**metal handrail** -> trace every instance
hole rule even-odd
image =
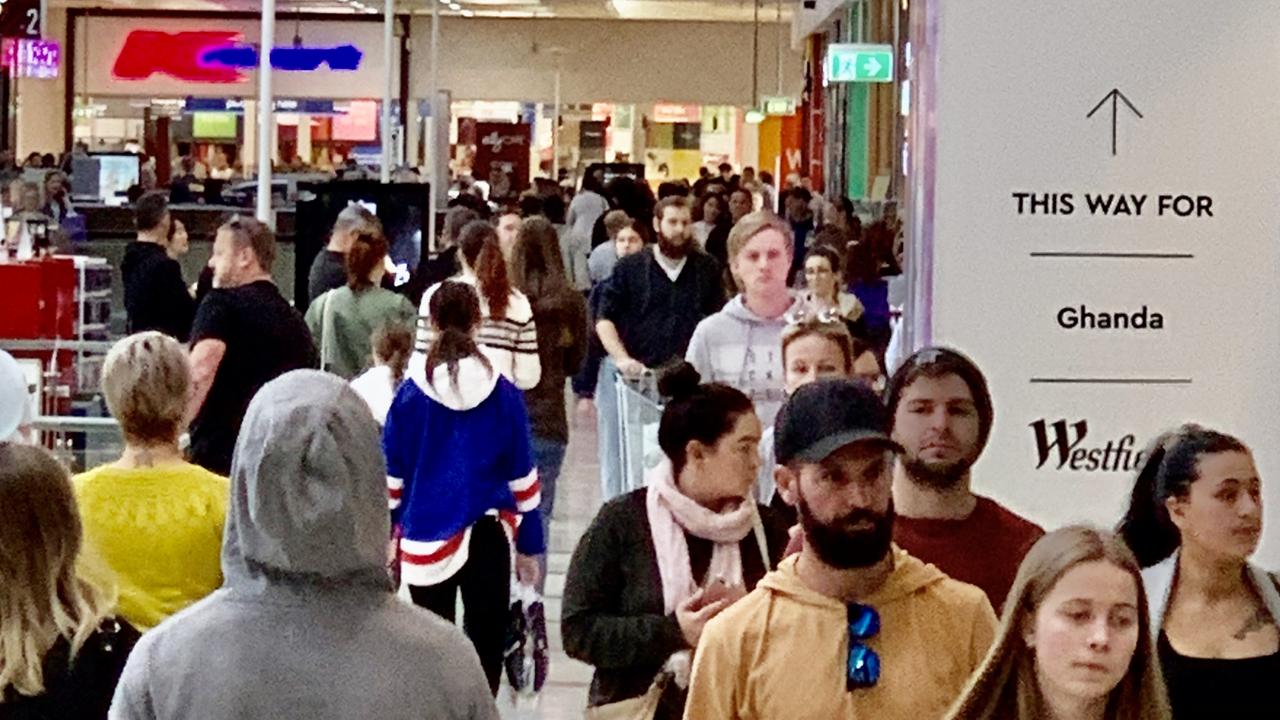
[[[32,424],[36,430],[54,432],[73,432],[115,430],[119,429],[119,422],[113,417],[56,416],[55,416],[41,415],[36,417]]]
[[[30,352],[57,350],[106,354],[115,343],[108,341],[87,341],[64,339],[20,339],[0,338],[0,349],[9,351]]]

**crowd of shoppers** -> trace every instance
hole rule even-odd
[[[1161,435],[1143,455],[1129,506],[1115,533],[1077,525],[1046,532],[992,498],[974,493],[974,466],[991,438],[996,406],[979,365],[955,349],[928,347],[887,369],[878,285],[887,270],[888,222],[862,230],[850,203],[827,204],[800,183],[786,191],[784,217],[753,209],[765,187],[725,166],[703,178],[697,222],[680,185],[665,186],[654,208],[628,183],[592,181],[562,232],[548,204],[531,196],[490,222],[468,207],[451,208],[445,234],[451,251],[428,261],[419,306],[381,285],[388,247],[378,220],[357,205],[345,210],[313,272],[314,301],[304,319],[272,283],[275,237],[257,222],[235,217],[219,228],[210,263],[213,289],[196,299],[177,265],[189,242],[160,196],[141,197],[125,283],[131,335],[114,345],[103,366],[101,394],[124,435],[121,457],[73,478],[34,441],[27,382],[12,357],[0,356],[0,718],[373,717],[493,718],[503,662],[511,643],[513,585],[543,585],[549,525],[570,431],[564,385],[598,398],[604,503],[570,558],[560,626],[566,653],[593,666],[588,718],[1080,718],[1110,720],[1272,717],[1267,681],[1280,673],[1280,579],[1250,562],[1263,530],[1261,477],[1246,443],[1192,424]],[[616,377],[658,374],[660,461],[630,493],[608,471],[618,453],[609,405]],[[614,264],[580,288],[570,268],[602,228]],[[395,598],[396,581],[418,608]],[[590,372],[591,342],[603,366]]]

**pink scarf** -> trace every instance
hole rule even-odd
[[[707,578],[723,577],[728,586],[744,586],[740,542],[753,530],[756,520],[756,510],[753,502],[748,499],[729,509],[718,513],[704,507],[681,493],[676,486],[670,461],[665,459],[647,474],[646,508],[662,584],[665,613],[670,615],[685,600],[697,592],[698,586],[693,576],[685,533],[715,542]]]

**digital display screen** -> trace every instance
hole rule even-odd
[[[194,112],[192,116],[192,129],[193,137],[201,139],[237,139],[237,117],[234,113],[220,112]]]

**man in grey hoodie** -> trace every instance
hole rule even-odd
[[[731,386],[745,393],[752,399],[761,422],[767,427],[772,426],[774,417],[786,399],[780,337],[790,317],[803,310],[803,302],[792,295],[786,282],[792,261],[792,243],[788,225],[771,213],[762,211],[746,215],[734,226],[727,241],[731,272],[742,291],[718,312],[702,320],[695,329],[685,357],[701,374],[703,382],[716,382]]]
[[[111,720],[271,718],[275,720],[348,720],[355,717],[385,720],[497,720],[498,714],[475,651],[460,630],[432,614],[397,600],[385,569],[390,530],[384,465],[377,426],[360,399],[339,377],[301,369],[267,383],[250,403],[234,453],[230,501],[222,551],[223,588],[171,618],[143,637],[128,661],[110,712]]]

